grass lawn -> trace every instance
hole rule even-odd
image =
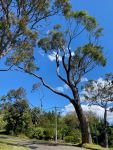
[[[81,145],[85,148],[95,150],[113,150],[113,148],[104,148],[99,145],[93,144],[86,144],[88,143]]]
[[[17,141],[22,140],[20,138],[16,138],[12,136],[0,135],[0,150],[30,150],[30,149],[26,147],[20,146],[17,144]]]
[[[0,143],[0,150],[29,150],[29,148],[18,146],[11,145],[3,143]]]

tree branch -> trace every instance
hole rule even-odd
[[[31,75],[37,78],[41,81],[44,86],[56,94],[57,94],[64,97],[69,100],[72,101],[72,98],[71,98],[67,95],[63,93],[56,90],[46,83],[45,82],[42,77],[39,76],[32,72],[30,72],[26,70],[25,70],[21,67],[18,66],[18,68]]]
[[[12,47],[10,47],[10,48],[6,50],[6,51],[1,53],[0,55],[0,59],[1,59],[9,53],[12,49]]]
[[[11,69],[13,66],[14,65],[11,66],[7,69],[0,69],[0,71],[4,71],[3,72],[11,70]]]
[[[57,75],[59,78],[60,79],[66,84],[69,85],[67,81],[60,75],[59,70],[60,64],[59,60],[59,56],[60,55],[56,54],[56,66],[57,68],[56,69]]]

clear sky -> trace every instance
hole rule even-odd
[[[106,56],[108,60],[106,67],[102,68],[103,67],[99,67],[93,71],[89,74],[87,76],[88,79],[96,79],[108,72],[113,72],[113,45],[113,0],[72,0],[72,3],[73,9],[78,10],[86,10],[88,11],[90,15],[95,16],[98,22],[104,29],[104,35],[101,39],[101,42],[104,48],[104,51]],[[8,90],[16,88],[23,86],[27,91],[27,97],[28,99],[33,105],[40,106],[40,99],[42,96],[42,90],[44,94],[43,104],[44,108],[46,108],[54,106],[58,106],[63,107],[69,103],[68,100],[65,99],[52,93],[48,90],[42,87],[41,89],[34,93],[31,93],[32,85],[34,83],[39,82],[36,79],[26,74],[25,74],[18,72],[0,72],[0,95],[1,95],[5,94]],[[40,67],[41,68],[39,73],[43,74],[43,76],[45,80],[56,88],[60,86],[63,87],[65,92],[68,92],[68,89],[60,82],[57,81],[55,77],[54,62],[49,60],[48,57],[43,58],[42,54],[37,53],[38,61],[38,63]],[[1,64],[0,68],[3,68],[2,61],[0,63]]]

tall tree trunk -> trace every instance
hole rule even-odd
[[[107,126],[107,109],[105,107],[104,118],[104,131],[105,141],[105,145],[104,145],[107,149],[108,147],[108,139]]]
[[[80,100],[77,101],[73,100],[72,103],[75,109],[78,119],[80,123],[81,132],[82,136],[82,143],[92,143],[92,139],[89,125],[87,118],[82,109],[80,102]]]

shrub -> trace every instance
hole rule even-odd
[[[31,138],[35,138],[40,140],[44,138],[44,129],[40,127],[33,127],[29,128],[26,134],[27,136]]]
[[[54,129],[50,128],[46,129],[44,129],[44,139],[46,140],[50,140],[54,138]]]
[[[39,127],[32,127],[28,129],[26,133],[26,135],[30,138],[35,138],[39,140],[46,139],[44,140],[49,140],[54,138],[54,129],[48,128],[50,129]]]
[[[74,143],[74,137],[72,136],[65,136],[64,139],[66,143]]]
[[[74,137],[74,141],[73,142],[74,144],[79,143],[81,143],[81,133],[79,129],[74,129],[76,130],[71,131],[69,135]]]
[[[3,115],[0,115],[0,130],[4,130],[7,123],[5,120],[4,122]]]

